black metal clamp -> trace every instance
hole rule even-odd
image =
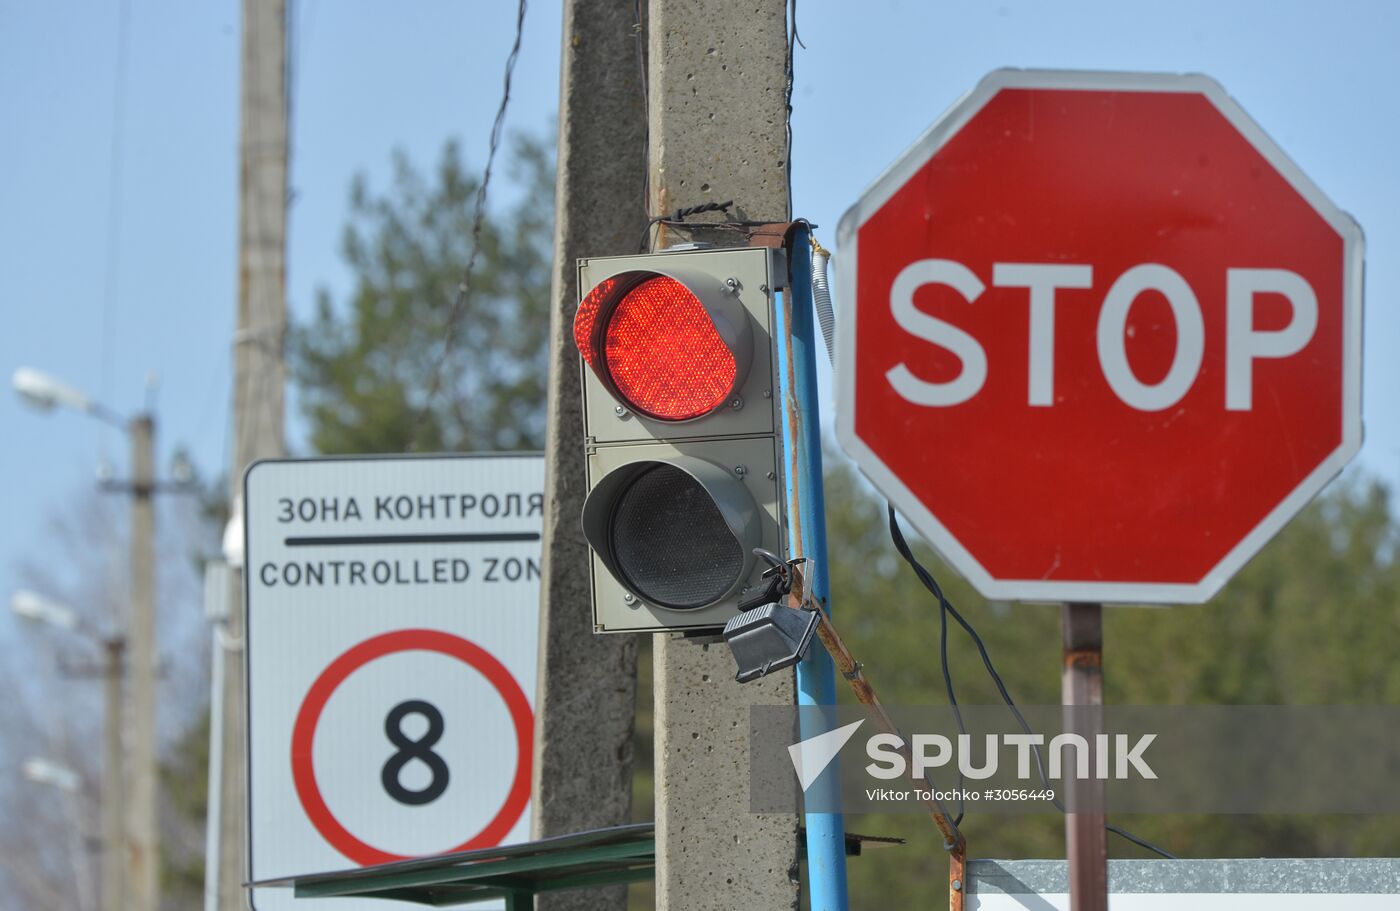
[[[798,565],[807,561],[802,556],[786,562],[770,551],[755,547],[754,552],[770,565],[761,577],[768,580],[765,586],[739,601],[740,613],[726,624],[723,635],[738,665],[736,681],[745,683],[799,662],[806,653],[820,618],[818,611],[785,606],[780,601],[792,591]]]

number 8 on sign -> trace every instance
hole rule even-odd
[[[431,749],[441,738],[445,729],[442,713],[432,704],[423,700],[408,700],[394,707],[385,718],[385,732],[390,742],[399,748],[386,762],[382,769],[381,778],[384,789],[392,798],[401,803],[416,806],[428,804],[440,797],[447,789],[450,777],[448,767],[443,758]],[[433,776],[426,787],[416,790],[404,787],[400,780],[404,767],[414,759],[427,765]],[[428,723],[427,731],[417,740],[410,739],[404,732],[401,725],[405,717],[411,714],[421,715]]]

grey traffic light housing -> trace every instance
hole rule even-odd
[[[787,270],[782,252],[764,248],[690,250],[638,256],[584,259],[579,262],[580,315],[574,336],[581,349],[588,492],[581,520],[590,549],[594,631],[718,630],[738,612],[738,599],[756,585],[767,566],[753,556],[754,547],[784,554],[780,516],[782,490],[773,307]],[[732,358],[733,381],[711,383],[703,413],[663,420],[626,396],[632,382],[643,389],[646,378],[616,380],[611,372],[632,367],[610,361],[610,319],[629,305],[627,295],[653,277],[676,282],[693,296],[685,298],[693,318],[699,304]],[[665,357],[687,357],[686,352],[667,347]],[[667,319],[658,318],[656,324],[671,330]]]

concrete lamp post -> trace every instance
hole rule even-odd
[[[154,474],[154,416],[142,412],[127,419],[72,387],[40,371],[23,366],[14,372],[12,382],[17,393],[29,404],[45,412],[61,407],[81,412],[125,431],[131,444],[130,481],[124,482],[105,481],[102,489],[124,492],[131,496],[130,573],[130,606],[127,623],[127,640],[130,645],[130,680],[127,715],[131,731],[126,767],[127,779],[117,790],[125,794],[125,902],[120,906],[135,911],[157,911],[159,905],[158,836],[156,812],[156,643],[154,565],[155,518],[152,500],[158,489]]]
[[[100,648],[103,656],[97,671],[104,683],[104,718],[101,799],[101,867],[102,911],[118,911],[125,907],[125,871],[127,848],[123,773],[122,726],[122,685],[124,676],[126,642],[121,636],[100,635],[71,608],[31,591],[21,589],[12,595],[10,604],[13,614],[29,622],[47,625],[80,635]],[[70,793],[78,791],[80,779],[73,770],[41,758],[32,758],[23,764],[22,773],[30,781],[52,785]]]

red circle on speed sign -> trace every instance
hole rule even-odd
[[[404,651],[430,651],[460,660],[483,675],[505,702],[514,728],[517,752],[516,770],[503,805],[483,829],[446,853],[497,846],[521,818],[529,802],[532,760],[533,716],[525,693],[506,667],[490,653],[470,641],[442,631],[426,629],[405,629],[382,634],[358,643],[335,659],[314,681],[300,707],[294,724],[291,748],[291,764],[296,793],[311,823],[328,843],[356,864],[367,865],[403,860],[408,857],[378,849],[354,835],[333,815],[321,792],[314,772],[313,751],[315,734],[322,712],[333,693],[352,673],[377,658]]]
[[[985,596],[1010,600],[1205,601],[1339,470],[1360,446],[1361,235],[1354,222],[1325,198],[1216,82],[1197,76],[1001,71],[986,78],[887,172],[841,220],[839,267],[847,303],[839,329],[838,436],[865,473]]]

